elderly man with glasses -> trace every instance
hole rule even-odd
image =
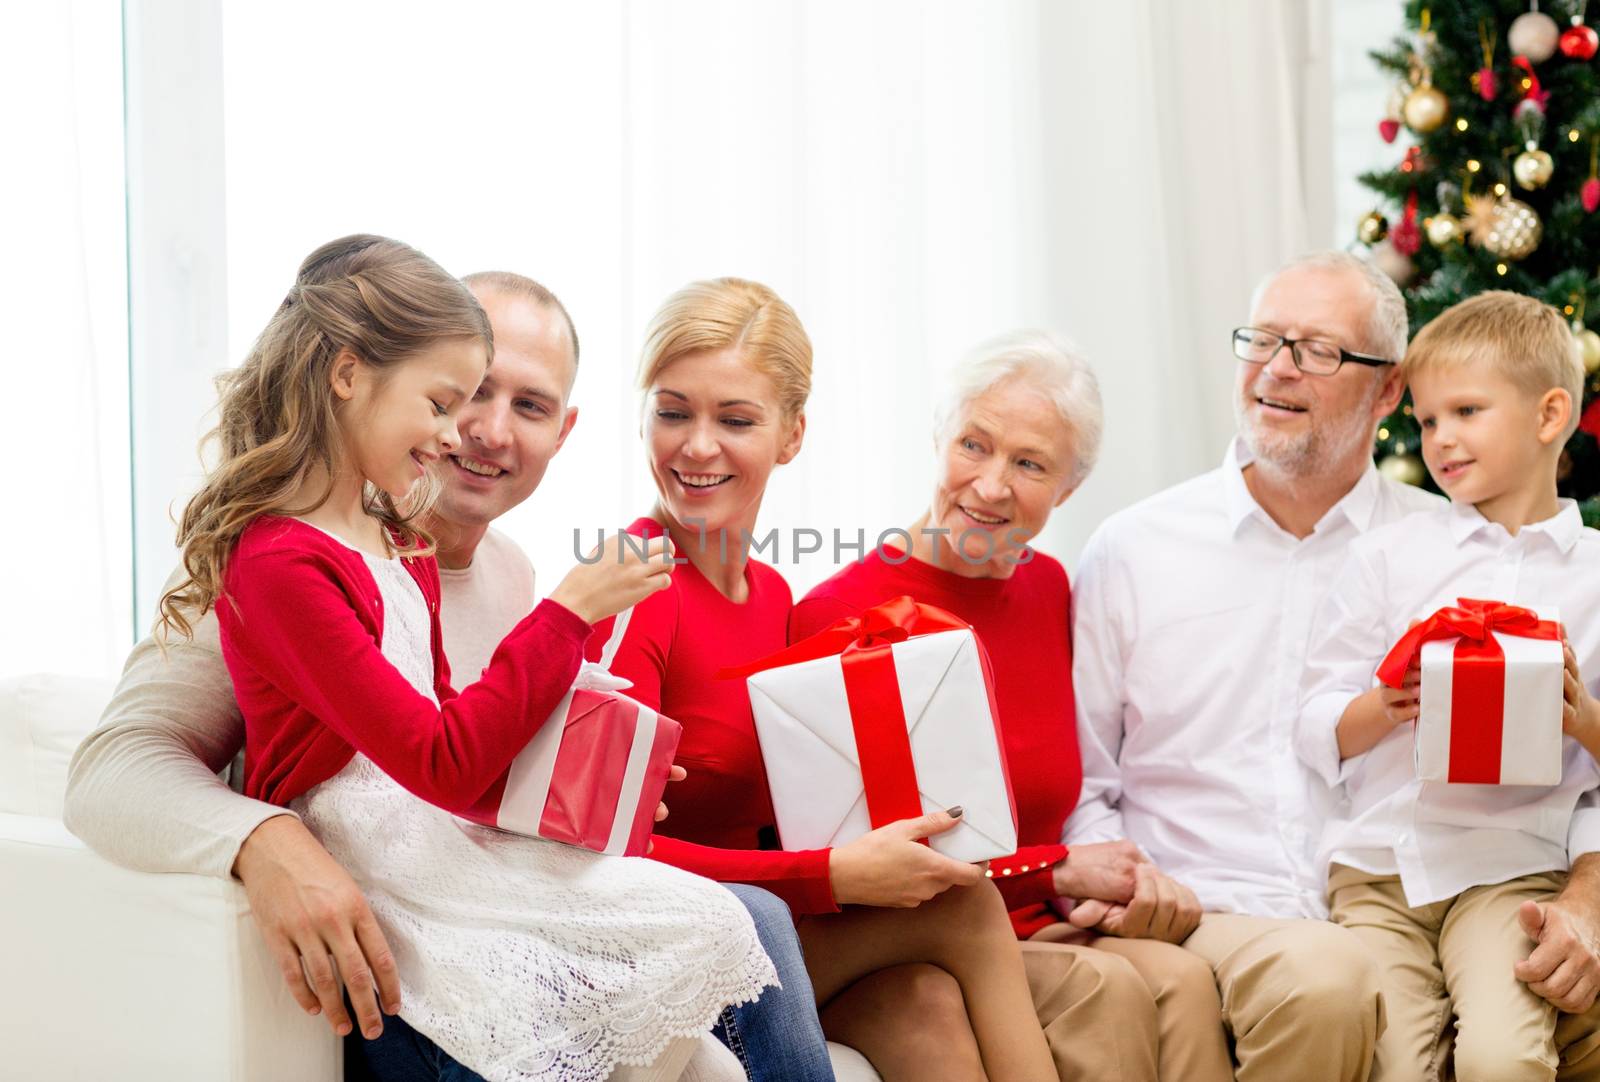
[[[1162,874],[1145,877],[1129,906],[1079,903],[1071,921],[1104,934],[1160,937],[1182,944],[1210,964],[1218,982],[1241,1080],[1365,1080],[1384,1017],[1376,969],[1353,934],[1328,922],[1321,872],[1312,857],[1332,795],[1297,761],[1292,741],[1311,622],[1350,542],[1364,531],[1433,505],[1439,497],[1381,478],[1371,462],[1376,424],[1396,407],[1404,390],[1397,365],[1408,341],[1405,305],[1394,283],[1370,265],[1345,253],[1323,252],[1295,261],[1268,278],[1256,292],[1249,324],[1234,331],[1236,434],[1220,467],[1112,516],[1088,542],[1077,573],[1074,598],[1075,680],[1084,773],[1083,796],[1066,829],[1068,844],[1128,838],[1140,846]],[[1568,891],[1550,905],[1518,976],[1561,1010],[1584,1012],[1563,972],[1593,967],[1600,934],[1600,855],[1579,858]],[[1564,1078],[1593,1076],[1596,1038],[1586,1016],[1563,1019]],[[1419,1050],[1416,1078],[1424,1078],[1431,1050]]]

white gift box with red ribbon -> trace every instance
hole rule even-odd
[[[959,860],[975,862],[1012,854],[1018,846],[1015,810],[986,659],[975,632],[951,614],[901,598],[836,625],[766,660],[723,673],[745,675],[780,836],[785,849],[813,849],[844,844],[885,823],[959,805],[964,809],[958,827],[929,839],[932,849]]]
[[[1461,784],[1558,785],[1563,777],[1564,734],[1562,730],[1564,653],[1557,610],[1546,606],[1534,609],[1462,598],[1459,605],[1442,609],[1415,625],[1387,657],[1379,677],[1400,675],[1411,657],[1419,658],[1420,700],[1415,732],[1415,770],[1420,780]]]

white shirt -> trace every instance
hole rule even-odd
[[[1372,466],[1303,540],[1277,526],[1250,495],[1242,474],[1250,453],[1235,439],[1220,468],[1160,493],[1108,519],[1089,539],[1074,584],[1074,679],[1084,780],[1080,804],[1065,826],[1067,843],[1127,838],[1139,845],[1163,870],[1195,891],[1205,910],[1317,919],[1327,914],[1314,850],[1332,800],[1327,788],[1296,757],[1293,737],[1304,662],[1314,614],[1348,547],[1362,532],[1439,502],[1437,496],[1381,478]]]
[[[1600,532],[1583,527],[1576,504],[1564,499],[1558,515],[1510,534],[1469,505],[1445,505],[1371,532],[1355,543],[1317,619],[1318,632],[1308,660],[1305,699],[1296,737],[1302,759],[1336,790],[1337,801],[1317,854],[1322,872],[1332,860],[1375,874],[1399,874],[1409,905],[1418,906],[1453,897],[1471,886],[1505,882],[1522,875],[1568,868],[1570,858],[1600,848],[1600,767],[1574,738],[1564,737],[1564,776],[1557,786],[1506,786],[1420,782],[1414,773],[1414,724],[1397,726],[1369,751],[1340,763],[1335,729],[1351,699],[1375,686],[1375,668],[1412,623],[1465,596],[1525,606],[1556,606],[1590,690],[1600,686]]]

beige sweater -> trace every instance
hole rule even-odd
[[[244,727],[221,654],[215,615],[209,612],[198,624],[192,641],[169,644],[165,658],[153,638],[136,644],[99,726],[79,747],[70,766],[64,813],[66,825],[101,855],[138,870],[229,876],[242,841],[264,820],[289,811],[239,795],[223,779],[243,747]],[[476,680],[504,635],[534,607],[534,570],[524,554],[512,541],[490,529],[478,547],[471,565],[464,570],[441,570],[443,639],[457,690]]]

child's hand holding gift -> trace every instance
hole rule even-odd
[[[1578,740],[1596,759],[1600,759],[1600,703],[1589,692],[1582,680],[1574,652],[1563,634],[1564,672],[1564,699],[1562,725],[1564,732]]]
[[[1414,658],[1398,688],[1380,685],[1353,699],[1339,721],[1336,732],[1341,760],[1367,752],[1392,730],[1402,724],[1415,721],[1420,713],[1420,661]]]

